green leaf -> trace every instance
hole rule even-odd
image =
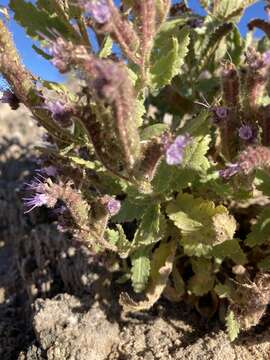
[[[144,98],[140,99],[136,99],[135,104],[134,115],[134,119],[138,127],[142,126],[143,122],[143,117],[146,112],[146,110],[144,104]]]
[[[118,230],[107,228],[105,234],[105,239],[111,244],[116,246],[118,255],[122,258],[127,258],[131,249],[131,243],[127,238],[123,229],[121,225],[117,224],[116,226]]]
[[[164,133],[165,130],[168,130],[168,125],[162,123],[158,123],[158,124],[151,125],[146,127],[143,129],[142,130],[140,136],[141,134],[141,140],[148,140],[154,137],[159,136]]]
[[[181,43],[179,43],[178,39],[174,37],[171,40],[171,48],[168,52],[163,54],[162,51],[159,55],[159,57],[153,65],[151,69],[151,83],[153,89],[159,89],[166,85],[170,83],[173,78],[174,77],[181,72],[181,68],[184,63],[184,59],[188,52],[188,45],[190,40],[189,35],[189,31],[186,27],[181,30]]]
[[[109,35],[107,35],[104,40],[98,55],[101,58],[106,58],[110,55],[112,51],[113,41]]]
[[[226,257],[232,259],[235,263],[236,264],[243,265],[247,262],[247,258],[244,252],[240,246],[239,241],[236,239],[231,239],[233,240],[228,240],[218,245],[213,248],[212,255],[216,258],[222,259],[222,260],[226,258]],[[233,229],[226,229],[226,231],[230,231]]]
[[[203,137],[201,136],[193,137],[189,145],[186,146],[184,154],[184,158],[182,164],[183,167],[187,167],[196,170],[205,172],[210,166],[210,164],[206,156],[207,152],[208,152],[209,146],[211,139],[210,135],[207,135]]]
[[[27,34],[33,38],[43,40],[39,34],[43,34],[50,38],[54,38],[53,33],[49,30],[54,29],[66,39],[71,39],[75,40],[75,31],[72,33],[69,26],[60,18],[55,14],[53,6],[41,6],[39,8],[30,2],[27,2],[23,0],[10,0],[9,5],[10,9],[14,12],[14,17],[15,21],[19,23],[25,30]],[[44,1],[43,4],[39,3],[38,5],[44,5]]]
[[[222,299],[223,298],[232,299],[232,294],[233,290],[231,286],[228,284],[222,284],[220,283],[216,285],[214,289],[215,293],[219,296],[218,297]]]
[[[270,256],[268,256],[266,257],[258,263],[258,268],[259,266],[260,270],[265,271],[270,271]]]
[[[146,300],[138,302],[136,302],[126,293],[122,293],[120,296],[120,303],[123,307],[125,311],[133,311],[146,310],[151,308],[154,304],[160,297],[166,286],[169,277],[172,270],[175,256],[176,248],[176,240],[171,240],[170,242],[166,243],[161,242],[158,248],[154,251],[153,256],[151,263],[151,270],[149,284],[145,293]]]
[[[116,244],[118,251],[119,256],[122,258],[127,258],[131,249],[132,248],[131,243],[127,238],[123,229],[121,225],[119,224],[117,224],[118,233],[119,233],[118,239]]]
[[[182,130],[182,133],[187,133],[193,137],[200,136],[204,136],[206,135],[210,128],[209,116],[210,114],[208,110],[203,110],[196,116],[188,120],[184,126]]]
[[[256,186],[258,190],[262,191],[264,195],[269,196],[270,196],[270,178],[269,174],[262,170],[257,170],[256,173],[256,182],[259,184]]]
[[[162,231],[160,234],[160,228],[161,222],[160,224],[162,218],[160,214],[160,204],[155,204],[149,206],[144,213],[142,217],[141,222],[135,234],[134,239],[132,243],[133,248],[137,248],[141,246],[151,245],[157,242],[161,239]]]
[[[243,12],[246,8],[254,3],[255,3],[259,0],[222,0],[218,1],[215,1],[215,3],[213,11],[213,15],[223,20],[224,21],[235,21],[235,22],[239,21],[241,16]]]
[[[259,216],[256,223],[252,226],[251,231],[248,235],[245,241],[245,244],[250,247],[259,246],[270,241],[270,209],[265,209]]]
[[[182,33],[181,31],[183,27],[186,23],[188,19],[184,17],[183,17],[176,19],[167,21],[162,24],[155,38],[155,41],[153,49],[152,58],[152,63],[156,62],[160,54],[165,54],[169,51],[171,50],[171,44],[170,40],[172,40],[172,38],[176,38],[179,42],[183,39],[181,37]]]
[[[237,338],[240,331],[240,326],[235,317],[233,311],[230,310],[227,315],[225,321],[226,321],[226,325],[227,331],[230,341],[234,341]]]
[[[187,187],[197,178],[198,180],[199,175],[197,171],[189,168],[185,168],[174,166],[169,166],[164,159],[159,166],[156,174],[152,182],[153,189],[157,193],[170,193],[175,190],[178,191]]]
[[[113,229],[111,229],[107,228],[105,233],[105,237],[108,242],[113,245],[116,245],[119,240],[119,232]]]
[[[191,259],[192,269],[194,273],[194,274],[190,279],[188,282],[188,290],[192,292],[194,295],[198,296],[202,296],[206,294],[213,289],[215,281],[215,277],[213,274],[213,267],[211,261],[207,259],[203,258],[198,258],[196,259]]]
[[[176,266],[174,266],[172,272],[172,278],[175,290],[176,290],[178,298],[179,297],[185,294],[185,283],[181,275]]]
[[[216,56],[217,52],[217,51],[222,43],[222,41],[226,35],[228,35],[233,29],[234,28],[232,23],[223,23],[223,24],[216,28],[214,30],[210,35],[209,40],[207,44],[203,50],[200,56],[201,69],[205,69],[205,66],[209,66],[209,62],[214,60]]]
[[[86,169],[95,170],[93,169],[97,169],[101,166],[96,162],[87,160],[85,160],[82,158],[75,156],[67,156],[67,160],[68,159],[73,163]]]
[[[236,229],[236,223],[234,218],[229,215],[228,211],[224,206],[220,205],[216,207],[213,202],[204,200],[200,198],[193,198],[193,196],[189,194],[179,194],[176,199],[168,204],[166,211],[168,216],[181,231],[181,237],[180,241],[184,248],[184,252],[189,256],[199,256],[209,255],[214,246],[232,238]],[[217,218],[218,220],[218,227],[217,224]]]
[[[128,222],[130,222],[136,219],[137,220],[141,219],[149,205],[149,201],[153,201],[148,198],[150,197],[138,192],[134,187],[129,187],[125,189],[125,191],[127,193],[127,197],[122,201],[120,212],[115,216],[114,215],[113,221],[117,223]]]
[[[136,293],[139,293],[143,291],[146,287],[147,286],[150,273],[150,270],[149,247],[144,247],[132,254],[131,259],[132,268],[131,269],[131,279],[133,288]]]

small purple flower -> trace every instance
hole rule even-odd
[[[39,178],[35,177],[33,181],[29,183],[26,183],[27,187],[27,189],[31,194],[29,197],[23,198],[24,204],[28,209],[24,213],[28,213],[37,207],[41,207],[41,206],[45,205],[50,208],[52,208],[56,205],[57,199],[57,198],[54,193],[50,194],[50,190],[49,185],[46,179],[40,175],[39,174]]]
[[[83,1],[85,11],[90,13],[94,20],[98,23],[103,24],[109,21],[111,17],[111,13],[108,5],[106,0],[94,0],[90,1],[86,1],[88,2]]]
[[[71,121],[71,117],[73,113],[73,111],[72,107],[68,104],[67,104],[62,101],[58,100],[54,102],[55,101],[49,101],[49,100],[45,102],[44,108],[50,111],[55,121],[58,121],[62,125],[66,127],[71,126],[72,122]]]
[[[270,64],[270,51],[265,51],[267,52],[264,52],[262,56],[265,67],[266,66]]]
[[[252,128],[248,125],[242,125],[239,129],[238,133],[240,138],[243,140],[247,141],[251,140],[254,136]]]
[[[31,212],[34,208],[39,207],[40,207],[47,204],[48,200],[48,196],[46,194],[42,193],[37,193],[32,196],[27,198],[23,198],[24,203],[27,208],[28,206],[28,208],[25,212],[25,214]]]
[[[120,210],[121,206],[121,202],[113,198],[111,198],[106,205],[107,209],[111,216],[113,216],[117,214]]]
[[[228,114],[228,108],[226,107],[219,106],[221,107],[216,107],[213,109],[214,113],[219,119],[223,119],[227,118]]]
[[[235,175],[241,170],[240,165],[236,163],[237,164],[232,164],[225,169],[219,171],[219,175],[226,180]]]
[[[47,166],[46,166],[39,170],[38,171],[43,174],[44,174],[49,177],[55,177],[57,174],[57,168],[55,166],[51,165]]]
[[[226,107],[220,106],[216,106],[218,107],[213,107],[212,112],[213,110],[214,117],[213,121],[215,124],[219,124],[222,121],[226,120],[228,117],[229,113],[229,109]]]
[[[185,148],[190,141],[190,137],[187,135],[179,135],[169,147],[167,148],[166,153],[166,161],[168,165],[180,165],[183,159],[184,153]]]

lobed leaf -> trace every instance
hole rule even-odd
[[[123,307],[124,311],[133,311],[146,310],[151,308],[154,304],[160,297],[166,286],[168,279],[173,267],[173,263],[175,255],[176,249],[176,240],[172,240],[167,243],[161,243],[158,248],[154,251],[153,256],[151,263],[151,272],[150,277],[149,284],[145,293],[146,298],[147,299],[139,302],[134,301],[127,293],[122,293],[120,297],[120,303]]]
[[[235,318],[233,311],[229,310],[228,314],[225,319],[226,321],[226,326],[228,334],[230,341],[234,341],[237,337],[240,331],[240,326]]]
[[[228,211],[224,206],[220,205],[216,207],[213,202],[204,200],[201,198],[193,198],[193,196],[189,194],[179,194],[175,200],[170,202],[167,207],[166,210],[168,216],[181,231],[180,243],[183,245],[185,254],[189,256],[204,256],[210,254],[214,246],[232,239],[236,228],[236,221],[228,212]],[[218,227],[216,223],[217,215],[218,217]]]

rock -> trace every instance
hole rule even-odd
[[[51,360],[105,360],[108,355],[111,351],[112,346],[117,342],[119,335],[119,327],[117,323],[112,323],[107,320],[104,313],[96,302],[88,311],[86,307],[87,299],[85,299],[85,304],[75,297],[67,294],[62,294],[51,300],[37,300],[34,305],[34,312],[33,325],[40,347],[46,354],[46,359]],[[31,357],[26,357],[27,360],[31,360]]]

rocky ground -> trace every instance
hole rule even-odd
[[[229,342],[222,326],[215,320],[210,321],[201,318],[195,311],[182,304],[172,304],[162,299],[151,311],[127,317],[121,313],[117,300],[120,289],[113,281],[110,275],[105,269],[100,260],[94,259],[86,248],[80,247],[58,233],[54,224],[50,223],[46,213],[34,213],[29,216],[24,215],[19,198],[21,185],[35,168],[33,143],[40,141],[41,131],[22,107],[18,112],[10,111],[6,105],[1,105],[0,110],[0,261],[0,360],[7,360],[107,360],[168,360],[172,359],[195,360],[270,360],[270,316],[266,316],[260,325],[248,333],[244,334],[233,344]]]

